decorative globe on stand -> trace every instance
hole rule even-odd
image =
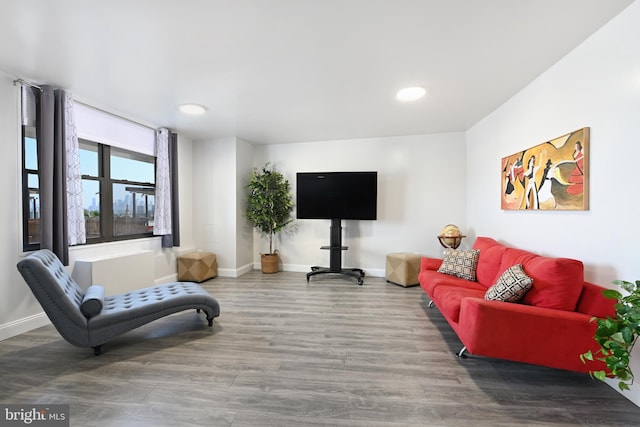
[[[437,236],[440,243],[445,249],[449,248],[456,249],[460,246],[462,239],[467,236],[463,236],[457,225],[449,224],[444,227],[439,236]]]

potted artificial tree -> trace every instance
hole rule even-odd
[[[279,271],[279,258],[278,251],[273,249],[273,239],[275,234],[281,231],[294,220],[290,216],[293,209],[293,202],[289,183],[282,174],[269,167],[269,162],[262,169],[254,168],[250,181],[247,187],[249,191],[246,213],[248,219],[253,226],[259,230],[262,235],[267,237],[269,241],[269,252],[261,255],[261,267],[263,273],[274,273]]]
[[[634,376],[630,366],[630,354],[640,333],[640,279],[633,283],[621,280],[617,280],[613,282],[628,293],[624,296],[618,290],[610,289],[602,291],[605,297],[618,300],[615,306],[615,316],[604,319],[595,318],[591,320],[597,320],[597,326],[594,338],[600,347],[595,355],[590,351],[580,355],[581,360],[585,363],[594,359],[602,361],[606,364],[609,372],[602,370],[589,372],[591,376],[603,381],[608,375],[619,380],[618,386],[620,390],[629,390],[629,385],[633,383]]]

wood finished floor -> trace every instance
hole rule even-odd
[[[71,426],[394,426],[630,426],[640,424],[640,409],[609,387],[580,374],[479,357],[457,360],[453,354],[461,344],[436,309],[427,308],[427,299],[420,287],[404,288],[387,283],[381,278],[366,278],[363,287],[341,277],[315,276],[308,285],[304,273],[283,272],[266,276],[255,270],[239,278],[215,278],[202,285],[221,302],[221,315],[209,329],[203,317],[190,310],[156,321],[104,345],[105,354],[95,358],[89,349],[76,348],[62,340],[51,325],[0,342],[0,402],[21,404],[70,403]]]

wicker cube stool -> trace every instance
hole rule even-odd
[[[418,285],[418,274],[420,269],[421,255],[412,253],[392,253],[386,255],[386,280],[391,283],[406,287]]]
[[[180,281],[201,282],[217,276],[217,263],[215,254],[206,252],[197,252],[178,256],[178,280]]]

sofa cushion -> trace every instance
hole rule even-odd
[[[533,286],[522,299],[523,303],[541,307],[572,311],[574,311],[583,288],[584,278],[584,272],[583,263],[577,260],[565,258],[553,258],[538,256],[525,261],[523,265],[525,271],[534,281]]]
[[[462,299],[469,297],[484,298],[485,291],[483,289],[455,286],[447,286],[443,285],[436,288],[434,290],[433,300],[440,311],[448,320],[453,322],[458,323],[460,315],[460,310]]]
[[[517,302],[522,298],[533,285],[533,279],[526,274],[523,269],[522,264],[517,264],[507,269],[500,277],[495,284],[488,289],[485,295],[485,299],[492,300],[510,302]]]
[[[440,267],[437,271],[441,273],[452,275],[464,279],[472,281],[476,281],[476,269],[480,250],[474,249],[466,250],[446,249],[444,259]]]
[[[478,283],[446,274],[438,272],[434,270],[424,270],[419,273],[420,286],[431,298],[435,288],[441,286],[454,286],[479,290],[486,291],[486,288]]]
[[[499,277],[498,271],[501,265],[503,255],[506,249],[506,247],[495,240],[487,237],[477,237],[472,248],[480,250],[476,273],[476,280],[486,288],[488,288],[494,284],[497,277]]]
[[[501,263],[494,281],[505,271],[510,267],[517,264],[522,264],[526,272],[527,271],[526,262],[536,257],[540,256],[536,254],[525,250],[514,248],[506,247],[502,257]]]

